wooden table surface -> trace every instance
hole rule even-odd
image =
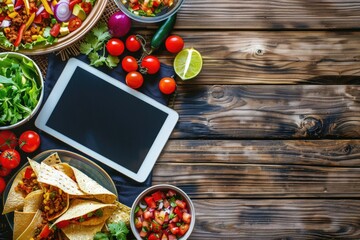
[[[225,0],[221,1],[199,0],[186,0],[179,12],[174,32],[184,38],[186,47],[194,47],[202,54],[204,62],[202,73],[195,79],[184,82],[178,79],[178,93],[172,107],[180,114],[180,119],[153,172],[153,184],[167,183],[177,185],[187,192],[193,200],[196,208],[196,226],[189,239],[360,239],[360,41],[360,0]],[[171,64],[174,56],[163,51],[160,60]]]

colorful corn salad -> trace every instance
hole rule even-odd
[[[57,42],[58,38],[65,36],[80,27],[87,16],[91,12],[96,0],[0,0],[0,45],[5,48],[14,50],[23,49],[31,49],[35,46],[40,45],[51,45]]]
[[[150,17],[155,16],[160,13],[163,9],[171,6],[174,4],[174,0],[122,0],[123,4],[128,4],[128,7],[131,12],[137,15]]]

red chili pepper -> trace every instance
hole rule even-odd
[[[14,43],[15,48],[16,47],[20,45],[24,31],[26,27],[26,26],[25,22],[24,24],[22,24],[19,30],[17,38]]]

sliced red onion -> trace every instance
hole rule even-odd
[[[43,10],[44,12],[44,8],[43,4],[41,4],[38,9],[36,13],[36,16],[38,16]]]
[[[139,207],[142,209],[146,209],[147,207],[146,203],[145,203],[141,201],[140,200]]]
[[[4,19],[1,23],[0,27],[2,28],[9,27],[11,25],[11,21],[9,20]]]
[[[163,202],[161,200],[159,203],[158,210],[161,210],[163,207]]]
[[[65,22],[69,20],[72,14],[71,9],[70,11],[69,5],[67,2],[61,1],[57,4],[55,5],[54,10],[54,15],[57,21],[60,22]]]

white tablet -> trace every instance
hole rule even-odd
[[[40,112],[35,122],[36,127],[116,170],[141,183],[146,180],[177,122],[179,117],[175,111],[136,90],[130,88],[119,81],[79,60],[72,58],[68,62]]]

